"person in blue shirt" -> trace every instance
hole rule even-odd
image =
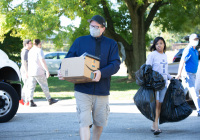
[[[119,70],[120,62],[117,43],[113,40],[104,36],[103,34],[105,30],[106,23],[104,18],[100,15],[96,15],[87,21],[91,24],[89,25],[90,31],[90,35],[80,37],[76,39],[67,54],[66,58],[74,57],[78,57],[85,53],[85,52],[92,55],[96,56],[100,58],[100,69],[93,72],[96,75],[92,82],[87,83],[75,84],[75,95],[77,107],[77,112],[79,121],[80,129],[80,138],[86,140],[90,140],[90,127],[94,124],[93,128],[93,132],[92,139],[98,140],[100,138],[103,128],[103,127],[107,125],[108,116],[110,111],[109,104],[109,98],[108,98],[110,87],[111,75],[115,74]],[[59,70],[58,75],[59,79],[64,80]],[[91,114],[92,111],[92,116]]]
[[[199,38],[198,38],[197,34],[191,34],[189,38],[189,45],[184,49],[179,66],[178,75],[177,73],[176,79],[179,79],[182,75],[182,82],[184,89],[185,94],[187,94],[188,90],[191,95],[194,103],[197,110],[197,116],[200,116],[200,104],[199,93],[196,92],[195,87],[196,74],[198,67],[198,59],[199,55],[197,49],[196,51],[196,46],[197,46],[199,42]]]

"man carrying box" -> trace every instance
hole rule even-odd
[[[103,33],[105,30],[106,23],[104,17],[96,15],[87,21],[90,23],[90,35],[80,37],[76,39],[67,54],[66,58],[74,57],[78,57],[86,52],[89,54],[96,56],[100,58],[100,66],[99,70],[93,72],[95,77],[91,82],[85,83],[75,84],[75,95],[77,107],[77,112],[79,121],[80,129],[80,136],[82,140],[90,140],[90,126],[94,125],[93,130],[93,134],[92,139],[97,140],[100,138],[103,128],[103,127],[107,125],[108,116],[110,111],[109,104],[109,98],[108,98],[110,87],[111,75],[115,74],[119,70],[120,62],[117,43],[113,40],[104,36]],[[59,70],[58,75],[59,79],[63,80],[64,78]],[[93,122],[92,124],[91,117],[91,110],[92,112]]]

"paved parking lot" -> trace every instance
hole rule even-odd
[[[76,114],[76,109],[75,101],[74,99],[70,100],[61,100],[56,105],[49,106],[46,100],[35,100],[38,106],[39,107],[32,108],[20,105],[19,109],[15,117],[9,122],[0,124],[0,140],[64,140],[79,140],[79,132],[77,119]],[[186,119],[180,122],[174,123],[165,123],[160,126],[163,132],[158,136],[154,136],[150,129],[152,122],[148,120],[139,112],[137,108],[132,101],[110,101],[111,112],[109,118],[108,126],[104,129],[102,135],[101,140],[145,140],[143,139],[151,140],[158,139],[167,140],[171,139],[176,140],[198,140],[200,137],[200,117],[196,117],[195,111]]]

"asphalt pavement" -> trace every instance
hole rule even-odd
[[[17,113],[15,117],[10,121],[6,123],[0,123],[0,140],[79,140],[79,125],[77,120],[75,99],[67,100],[61,100],[57,103],[50,106],[46,100],[35,100],[37,107],[29,107],[20,105]],[[110,105],[111,111],[109,117],[108,126],[104,128],[101,138],[101,140],[152,140],[156,139],[169,140],[196,140],[200,139],[200,117],[197,117],[195,111],[187,118],[182,121],[174,123],[165,123],[160,125],[160,129],[164,132],[157,136],[154,136],[150,130],[152,122],[144,117],[138,110],[134,103],[130,100],[131,101],[110,101]]]

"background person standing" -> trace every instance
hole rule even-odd
[[[200,93],[196,92],[195,87],[196,74],[198,66],[198,59],[199,55],[197,49],[196,51],[196,46],[197,46],[199,42],[199,38],[198,38],[197,34],[191,34],[189,38],[189,42],[188,46],[184,49],[179,66],[178,73],[176,77],[176,79],[179,79],[182,75],[182,86],[183,84],[185,94],[187,94],[188,90],[191,95],[194,103],[197,110],[197,116],[200,116],[200,103],[199,94]]]
[[[28,53],[29,51],[32,47],[32,43],[30,39],[25,39],[23,42],[23,46],[24,46],[21,53],[21,66],[20,70],[22,78],[23,84],[24,84],[22,89],[21,100],[18,102],[23,105],[24,105],[25,102],[27,106],[28,104],[29,106],[29,103],[27,99],[27,88],[28,72]]]
[[[29,74],[28,83],[28,91],[29,95],[30,107],[34,107],[37,106],[34,102],[33,100],[34,92],[37,82],[38,82],[42,89],[45,95],[47,100],[48,100],[49,104],[50,105],[54,103],[58,102],[58,100],[51,98],[49,91],[47,80],[47,79],[50,75],[45,61],[44,58],[44,54],[42,48],[41,50],[42,45],[40,40],[39,39],[35,39],[33,42],[33,46],[34,45],[30,51],[28,57],[28,76]]]

